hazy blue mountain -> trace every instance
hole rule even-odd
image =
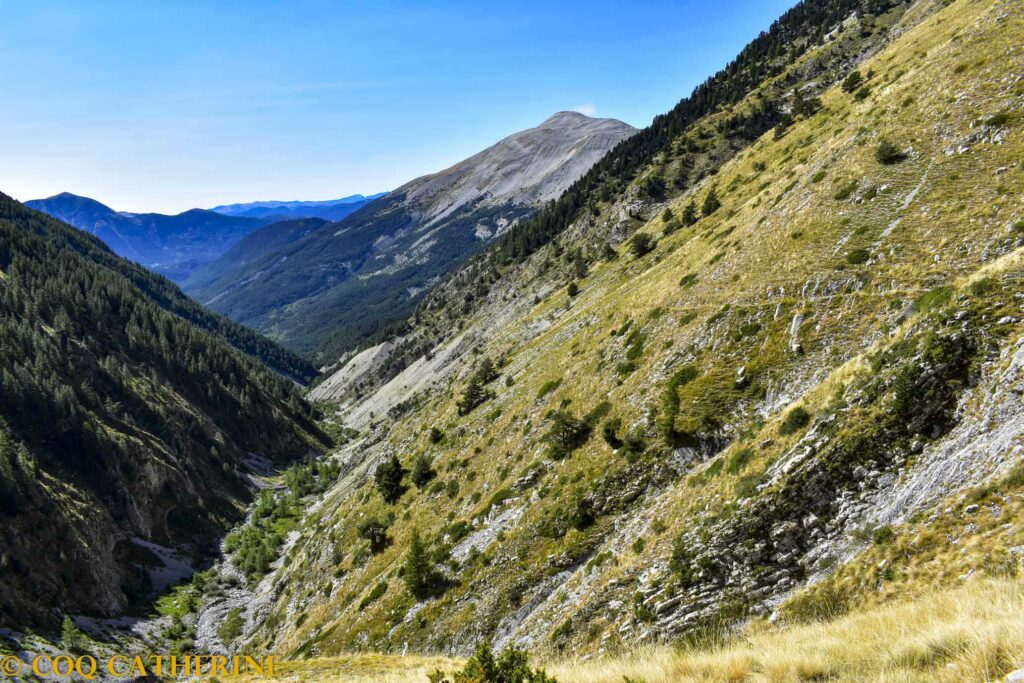
[[[275,220],[274,218],[229,216],[212,211],[194,209],[175,215],[152,213],[136,214],[116,211],[98,201],[68,193],[63,193],[46,199],[27,201],[26,205],[72,225],[100,238],[116,253],[179,282],[200,265],[215,259],[246,234]]]
[[[214,207],[210,210],[224,215],[261,218],[270,217],[281,219],[292,219],[312,217],[335,221],[353,213],[372,201],[388,193],[378,193],[368,196],[358,194],[334,200],[318,201],[262,201],[225,205]]]

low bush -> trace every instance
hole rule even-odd
[[[495,656],[490,643],[485,641],[478,645],[473,655],[467,662],[464,668],[450,677],[439,669],[428,676],[430,683],[557,683],[556,679],[548,675],[543,669],[530,667],[528,653],[511,646]]]
[[[884,165],[890,165],[898,163],[906,159],[906,154],[894,143],[884,138],[879,141],[875,151],[875,157],[878,162]]]
[[[652,236],[646,233],[639,232],[633,235],[630,241],[630,247],[632,252],[636,258],[640,258],[653,251],[656,246],[656,242]]]
[[[796,406],[787,413],[779,427],[779,433],[784,436],[793,434],[799,431],[808,425],[811,418],[811,414],[801,406]]]

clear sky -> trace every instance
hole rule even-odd
[[[392,189],[417,176],[442,169],[516,131],[536,125],[556,111],[570,109],[643,127],[726,63],[795,0],[444,2],[229,1],[205,2],[15,0],[3,3],[0,47],[0,190],[24,201],[67,191],[93,197],[119,210],[168,212],[253,200],[325,199]]]

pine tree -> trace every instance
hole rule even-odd
[[[390,458],[382,463],[377,469],[374,476],[376,485],[384,500],[389,504],[393,504],[404,494],[405,490],[402,480],[406,472],[397,456],[393,454]]]
[[[711,215],[721,207],[721,203],[717,195],[716,187],[711,187],[702,205],[702,215],[706,217]]]
[[[847,93],[851,94],[858,90],[864,80],[863,76],[858,70],[854,70],[846,77],[842,83],[842,90]]]
[[[371,553],[376,554],[380,552],[387,547],[390,541],[387,534],[388,527],[382,522],[372,517],[365,520],[359,525],[358,532],[359,536],[368,542],[370,547]]]
[[[88,640],[85,634],[77,627],[69,616],[64,616],[61,631],[61,645],[68,651],[75,654],[80,654],[86,651]]]
[[[421,601],[433,595],[437,586],[437,579],[426,548],[421,539],[418,530],[414,528],[411,535],[410,542],[403,569],[403,578],[409,591],[417,600]]]
[[[692,199],[684,208],[682,216],[682,222],[688,227],[694,225],[699,219],[697,208],[695,201]]]
[[[639,258],[649,253],[655,248],[656,244],[653,238],[648,233],[635,233],[631,239],[630,243],[630,247],[635,257]]]
[[[421,453],[414,461],[410,478],[415,485],[422,490],[436,475],[432,467],[431,460],[426,455]]]
[[[498,374],[493,362],[489,357],[484,357],[477,368],[471,376],[462,396],[458,402],[459,415],[465,415],[487,400],[492,396],[486,386],[497,378]]]

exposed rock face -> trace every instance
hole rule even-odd
[[[507,203],[521,205],[536,205],[556,198],[616,144],[636,131],[631,126],[615,119],[594,119],[578,113],[566,111],[557,113],[536,127],[511,135],[489,148],[439,173],[417,179],[397,189],[421,214],[421,221],[426,225],[443,218],[469,203],[476,202],[485,207]]]

